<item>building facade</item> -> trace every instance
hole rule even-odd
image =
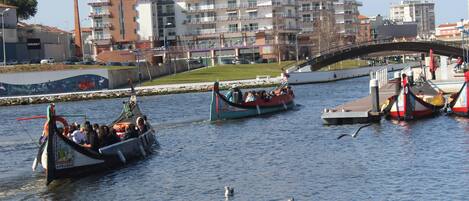
[[[421,38],[427,38],[431,36],[435,31],[435,3],[431,0],[404,0],[400,4],[392,5],[390,9],[390,20],[397,22],[406,23],[416,23],[418,27],[418,33]]]
[[[373,39],[372,36],[372,31],[370,18],[366,17],[368,16],[361,15],[358,17],[359,23],[359,29],[356,40],[358,42],[356,43],[361,43],[370,41]]]
[[[341,38],[340,41],[346,44],[354,43],[358,34],[359,30],[359,23],[358,17],[360,14],[358,8],[363,5],[361,2],[354,0],[338,0],[334,2],[335,12],[336,23],[338,28],[338,32]]]
[[[209,64],[237,62],[251,62],[261,60],[291,60],[296,58],[297,53],[301,59],[313,56],[332,47],[355,42],[359,30],[358,9],[361,3],[354,0],[126,0],[92,0],[90,16],[93,22],[92,29],[93,46],[95,55],[108,51],[140,49],[152,50],[153,56],[160,57],[159,61],[164,63],[167,59],[184,58],[191,58],[200,59]],[[296,46],[298,42],[298,52]]]
[[[460,22],[448,23],[439,25],[436,29],[436,33],[435,35],[437,40],[441,41],[456,42],[461,42],[462,40],[461,32],[460,28],[464,26],[464,29],[469,29],[469,20],[465,20]]]

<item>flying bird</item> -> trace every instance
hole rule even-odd
[[[364,125],[360,127],[352,134],[344,134],[340,135],[337,139],[338,140],[346,136],[351,136],[352,138],[356,138],[358,135],[360,131],[360,130],[364,128],[373,125],[371,124],[368,124]]]

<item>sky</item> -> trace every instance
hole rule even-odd
[[[30,23],[39,23],[60,28],[66,30],[72,30],[74,25],[73,12],[73,0],[38,0],[38,12],[36,16],[28,21]],[[463,18],[468,19],[468,6],[466,0],[435,0],[436,6],[436,23],[439,24],[458,21]],[[359,9],[362,15],[373,16],[380,14],[384,16],[389,16],[389,7],[391,3],[399,3],[401,0],[360,0],[364,5]],[[91,8],[86,4],[91,0],[79,0],[80,8],[80,17],[82,21],[82,26],[89,26],[90,22],[88,15]],[[454,5],[457,3],[461,5]]]

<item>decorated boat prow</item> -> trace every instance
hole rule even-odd
[[[469,72],[465,72],[464,75],[465,77],[465,81],[462,86],[458,93],[454,94],[451,95],[450,99],[450,103],[451,113],[452,113],[459,116],[469,117],[469,84],[468,86],[469,80]]]
[[[228,98],[219,92],[219,83],[215,82],[213,87],[210,111],[210,120],[213,121],[230,119],[234,119],[257,116],[272,113],[289,110],[294,108],[294,95],[290,88],[285,83],[264,97],[254,97],[250,92],[244,97],[242,96],[241,91],[234,91],[231,95],[232,98]],[[252,96],[253,97],[252,101],[248,96]]]
[[[67,134],[68,124],[64,117],[56,114],[55,104],[51,104],[47,110],[47,118],[42,137],[42,143],[33,164],[33,171],[40,163],[45,171],[47,185],[56,179],[83,176],[105,170],[110,170],[124,165],[133,160],[144,159],[147,155],[152,153],[152,147],[156,142],[155,135],[155,131],[147,121],[142,121],[145,117],[141,112],[137,103],[135,94],[133,93],[129,101],[124,103],[124,109],[117,119],[108,126],[118,132],[118,128],[130,128],[125,126],[133,123],[139,121],[143,122],[141,133],[131,137],[120,139],[114,134],[116,141],[96,149],[92,149],[88,147],[74,142]],[[63,134],[57,126],[58,121],[64,126]]]
[[[442,93],[435,96],[426,96],[422,94],[417,95],[416,96],[412,90],[412,86],[408,82],[405,74],[402,79],[402,85],[403,87],[399,95],[395,96],[393,101],[392,106],[387,115],[394,119],[407,121],[421,118],[430,117],[436,114],[438,114],[445,104],[445,100]]]

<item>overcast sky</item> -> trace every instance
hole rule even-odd
[[[37,16],[27,22],[34,23],[40,23],[51,26],[55,26],[67,30],[73,29],[73,0],[38,0],[39,4]],[[466,0],[435,0],[436,4],[436,23],[438,24],[458,21],[463,18],[468,19],[468,8]],[[363,15],[372,16],[379,14],[386,16],[389,16],[389,7],[391,3],[399,3],[399,0],[360,0],[364,4],[360,9],[360,11]],[[89,26],[88,12],[91,10],[87,4],[90,0],[80,0],[81,18],[83,21],[83,25]],[[455,3],[461,4],[459,6]]]

